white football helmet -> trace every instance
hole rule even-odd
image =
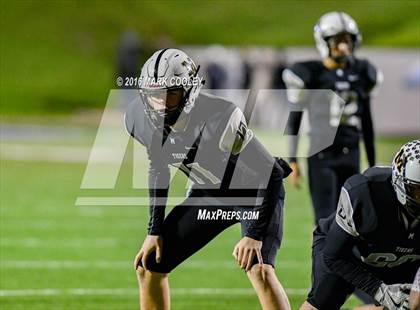
[[[161,127],[164,123],[164,119],[167,124],[171,124],[175,123],[181,112],[189,113],[194,106],[195,102],[204,83],[202,79],[198,78],[197,75],[199,69],[186,53],[178,49],[169,48],[156,51],[145,63],[142,68],[139,83],[139,89],[145,109],[146,113],[156,127]],[[170,95],[170,91],[178,90],[182,90],[182,97],[179,103],[174,107],[167,107],[166,102]],[[156,102],[161,102],[160,108]]]
[[[403,145],[394,158],[392,164],[392,182],[399,201],[407,210],[411,215],[417,218],[420,218],[420,140],[414,140]]]
[[[362,39],[362,37],[359,31],[357,24],[353,18],[347,14],[343,12],[330,12],[323,15],[315,26],[314,29],[314,37],[316,42],[316,46],[322,58],[326,58],[330,56],[330,49],[328,43],[328,39],[339,34],[344,33],[349,33],[353,39],[354,49],[360,47]]]

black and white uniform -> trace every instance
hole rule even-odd
[[[291,170],[283,160],[274,158],[263,147],[247,126],[241,110],[231,103],[220,98],[200,93],[194,107],[188,115],[181,114],[179,118],[187,122],[185,129],[176,130],[177,125],[160,129],[155,128],[145,113],[143,105],[140,99],[130,105],[125,117],[126,128],[130,135],[146,147],[150,161],[149,174],[150,217],[148,233],[152,235],[161,235],[163,240],[162,263],[156,264],[155,255],[151,255],[148,262],[151,270],[158,272],[169,272],[204,246],[226,228],[238,222],[238,219],[212,221],[198,220],[199,209],[219,208],[225,210],[253,210],[259,212],[258,220],[241,221],[242,235],[263,241],[262,255],[265,263],[275,266],[275,257],[282,238],[282,222],[284,191],[282,180]],[[182,171],[193,184],[185,201],[171,210],[165,218],[165,209],[170,179],[169,165],[176,167]],[[238,203],[218,205],[219,201],[232,196]],[[242,203],[241,197],[250,198],[249,203]]]
[[[335,210],[342,186],[347,178],[359,172],[359,137],[361,133],[364,139],[369,166],[375,166],[374,134],[370,106],[370,92],[381,79],[381,74],[367,60],[355,59],[354,63],[343,69],[330,70],[320,61],[310,61],[297,63],[284,71],[283,78],[288,90],[289,100],[307,110],[310,128],[309,136],[310,140],[310,153],[315,154],[308,158],[308,173],[310,190],[316,221],[329,215]],[[290,132],[298,133],[302,118],[302,114],[293,114],[288,124]],[[338,128],[332,145],[319,152],[317,146],[322,145],[328,132],[333,132],[334,127]],[[291,162],[296,161],[298,135],[290,138],[289,152]],[[344,100],[344,107],[333,97],[319,96],[319,92],[309,90],[331,90]]]
[[[356,287],[373,297],[382,282],[386,284],[413,283],[415,275],[420,265],[420,225],[413,226],[409,218],[402,212],[403,208],[397,198],[391,182],[391,168],[373,167],[348,179],[342,189],[336,213],[325,219],[320,220],[313,234],[312,261],[312,287],[307,300],[311,305],[321,310],[330,310],[339,309]]]

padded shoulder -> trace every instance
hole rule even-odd
[[[348,233],[354,236],[362,235],[373,231],[377,226],[377,216],[371,197],[369,185],[370,180],[364,175],[360,174],[356,174],[347,180],[344,185],[341,192],[336,215],[336,220],[339,226]]]

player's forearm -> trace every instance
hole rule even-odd
[[[290,136],[289,139],[289,161],[292,162],[297,162],[297,152],[298,148],[299,136]]]
[[[364,269],[360,263],[354,262],[347,258],[342,258],[331,256],[324,253],[324,259],[325,263],[329,269],[356,287],[373,297],[380,286],[382,281],[375,277],[370,273]],[[353,254],[349,253],[347,254],[350,256]]]
[[[265,232],[273,211],[283,191],[282,184],[283,177],[287,176],[291,171],[290,167],[281,159],[274,158],[257,139],[255,136],[242,151],[239,156],[244,165],[256,173],[258,176],[255,182],[251,181],[259,190],[259,195],[264,197],[262,204],[255,206],[253,210],[259,213],[258,219],[252,221],[245,233],[249,237],[260,241]],[[267,181],[267,176],[269,177]]]
[[[252,238],[256,240],[261,240],[266,230],[270,220],[273,212],[280,199],[283,199],[284,195],[284,191],[282,183],[284,172],[283,170],[277,162],[275,162],[266,190],[262,191],[264,194],[263,203],[254,207],[254,211],[258,212],[259,216],[258,219],[253,221],[246,230],[245,235]]]
[[[373,297],[382,282],[365,269],[359,261],[353,255],[352,250],[356,239],[342,230],[335,222],[331,227],[326,240],[326,244],[324,248],[324,262],[329,269],[356,287],[364,291]]]
[[[148,235],[161,235],[161,229],[165,216],[165,212],[166,204],[168,193],[168,189],[149,188],[149,216],[150,216],[148,228]]]
[[[369,164],[370,167],[374,166],[376,162],[375,163],[375,158],[374,133],[373,124],[371,115],[370,106],[369,100],[367,100],[366,105],[366,109],[362,118],[362,131],[367,157]]]
[[[297,160],[297,154],[299,139],[299,135],[298,135],[302,117],[302,113],[299,113],[295,112],[290,114],[290,118],[288,123],[287,126],[287,132],[289,135],[289,161],[292,162],[296,162]]]
[[[150,217],[148,227],[148,235],[160,235],[161,233],[162,225],[164,220],[165,214],[165,206],[161,206],[153,205],[154,206],[150,206],[149,213],[150,213]]]
[[[159,235],[161,232],[161,228],[163,221],[165,217],[165,211],[168,193],[170,176],[168,167],[154,167],[152,163],[149,169],[149,206],[150,204],[149,212],[150,218],[148,228],[148,235]]]
[[[366,153],[369,165],[371,167],[375,166],[376,162],[376,154],[374,144],[374,138],[373,133],[372,135],[364,138],[365,142],[365,145]]]

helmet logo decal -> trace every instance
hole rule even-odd
[[[182,65],[186,68],[189,75],[189,76],[193,76],[195,73],[197,69],[195,65],[191,59],[189,58],[188,58],[182,62],[181,65]]]
[[[402,174],[403,173],[403,169],[405,161],[404,158],[404,149],[402,148],[396,155],[394,161],[395,167],[398,173]]]

